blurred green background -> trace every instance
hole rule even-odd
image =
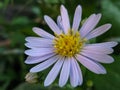
[[[35,27],[40,27],[51,33],[50,30],[43,20],[43,16],[45,15],[49,15],[51,17],[56,21],[56,17],[60,14],[60,4],[64,4],[67,9],[68,9],[71,20],[72,21],[75,9],[78,4],[82,5],[83,11],[82,17],[83,19],[87,17],[93,13],[102,13],[102,18],[99,24],[100,25],[107,23],[111,23],[112,27],[108,32],[97,38],[92,40],[92,42],[94,42],[115,41],[120,42],[120,0],[0,0],[0,90],[120,90],[120,44],[119,44],[114,48],[115,52],[111,55],[115,58],[115,62],[111,64],[107,65],[104,64],[105,68],[106,68],[108,73],[105,75],[98,75],[91,72],[83,68],[83,75],[84,81],[83,85],[75,88],[72,88],[68,82],[65,87],[61,88],[60,89],[57,85],[58,82],[54,82],[50,87],[45,87],[43,86],[43,82],[46,76],[48,71],[44,71],[39,73],[38,83],[36,84],[32,84],[26,83],[24,78],[27,73],[28,73],[30,68],[35,65],[28,65],[24,64],[24,61],[26,57],[26,55],[24,55],[24,50],[27,49],[24,45],[25,41],[25,37],[30,36],[36,36],[32,31],[32,27],[37,26]]]

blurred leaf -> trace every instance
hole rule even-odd
[[[0,17],[0,24],[6,24],[6,22],[2,15]]]
[[[10,0],[4,0],[4,7],[6,8],[8,5]]]
[[[9,74],[2,74],[1,72],[0,77],[0,85],[1,83],[0,90],[1,90],[2,87],[2,90],[6,90],[6,89],[10,83],[10,79],[11,81],[12,79],[11,75],[10,77]]]
[[[94,81],[93,82],[93,83],[95,90],[119,90],[120,88],[120,84],[119,86],[120,82],[120,69],[119,71],[120,65],[120,56],[114,56],[115,60],[115,62],[109,65],[106,65],[107,73],[108,74],[102,75],[98,75],[91,73],[88,74],[89,79]]]
[[[27,83],[23,83],[21,84],[13,90],[62,90],[60,89],[65,90],[75,90],[69,85],[68,85],[65,87],[60,88],[59,86],[55,85],[55,84],[48,87],[44,87],[43,85],[39,84],[31,84]],[[78,90],[82,90],[80,87],[79,89],[75,89]]]
[[[12,20],[11,24],[12,22],[12,25],[18,25],[16,24],[21,25],[25,25],[29,23],[30,21],[27,17],[21,16],[20,17],[16,17]]]
[[[0,55],[4,50],[5,52],[5,48],[2,48],[1,46],[0,51]]]
[[[13,90],[46,90],[44,89],[43,88],[43,87],[37,84],[31,84],[27,83],[23,83],[21,84]]]
[[[59,0],[43,0],[47,3],[58,3]]]
[[[52,4],[54,5],[50,4],[47,4],[41,3],[40,6],[42,13],[42,15],[48,15],[54,19],[57,15],[58,17],[59,12],[59,8],[57,4]]]
[[[33,31],[32,29],[34,26],[33,27],[31,26],[24,28],[20,31],[23,31],[21,32],[28,36],[37,36]]]
[[[120,42],[120,37],[116,37],[112,38],[110,38],[106,41],[113,41]]]
[[[38,17],[41,13],[41,12],[40,8],[36,7],[32,7],[32,9],[33,13],[35,13]]]
[[[10,37],[11,41],[11,45],[14,46],[18,45],[22,46],[24,46],[24,40],[25,42],[24,38],[25,38],[23,34],[19,32],[14,32],[12,33],[11,33]],[[20,46],[18,46],[18,47],[19,47]]]
[[[112,20],[115,21],[120,24],[120,19],[117,18],[120,18],[120,6],[119,8],[116,4],[115,6],[115,3],[110,0],[103,0],[102,3],[102,8],[103,12],[107,17],[107,18]],[[118,2],[119,3],[120,3],[119,0],[117,0]]]
[[[3,8],[4,5],[3,2],[0,2],[0,9]]]
[[[119,34],[120,30],[120,24],[119,26],[120,22],[120,18],[119,20],[120,16],[120,6],[119,6],[114,3],[118,3],[117,2],[120,3],[119,0],[115,0],[116,2],[112,2],[112,0],[102,0],[101,3],[103,17],[101,18],[103,18],[102,21],[103,25],[105,23],[111,23],[112,24],[112,28],[107,32],[103,35],[101,35],[99,39],[102,40],[103,40],[104,37],[104,41],[106,39],[117,37],[120,36],[120,32]]]

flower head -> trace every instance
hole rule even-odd
[[[38,81],[38,79],[37,81],[38,77],[36,73],[32,73],[30,72],[26,74],[25,79],[28,83],[37,83]]]
[[[111,56],[107,55],[112,53],[113,51],[112,47],[116,46],[118,44],[115,42],[106,42],[102,43],[90,44],[86,43],[87,41],[100,35],[107,31],[111,28],[111,24],[106,24],[101,26],[97,28],[95,28],[99,21],[101,17],[101,14],[93,14],[90,16],[88,18],[83,24],[81,27],[80,24],[82,12],[82,10],[80,5],[78,5],[75,11],[72,27],[70,27],[70,23],[68,13],[66,9],[63,5],[60,6],[61,14],[57,19],[57,24],[48,16],[45,15],[44,18],[46,22],[50,28],[54,33],[54,35],[52,35],[40,28],[35,27],[34,26],[33,31],[41,37],[27,37],[26,40],[28,42],[24,45],[31,49],[25,51],[25,54],[29,55],[25,62],[25,63],[30,64],[41,63],[30,69],[30,72],[34,73],[35,72],[39,72],[49,67],[54,64],[54,65],[51,70],[48,74],[44,82],[44,85],[47,86],[49,85],[55,80],[59,73],[60,73],[59,84],[60,87],[64,86],[67,82],[70,77],[70,82],[73,87],[75,87],[82,84],[83,81],[82,74],[80,67],[78,63],[79,62],[80,63],[88,69],[93,72],[97,74],[105,74],[106,72],[105,68],[99,63],[112,63],[114,60]],[[79,27],[79,26],[80,26],[80,30]]]

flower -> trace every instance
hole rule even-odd
[[[32,73],[30,72],[26,74],[25,79],[28,83],[37,83],[38,81],[38,79],[37,81],[38,77],[37,73]]]
[[[75,87],[82,84],[83,81],[82,74],[80,67],[78,63],[79,62],[80,63],[88,69],[93,72],[97,74],[106,74],[106,70],[105,69],[100,63],[112,63],[114,60],[111,56],[107,55],[112,53],[113,51],[112,47],[116,46],[118,44],[115,42],[106,42],[102,43],[90,44],[88,42],[89,40],[98,36],[109,30],[111,28],[111,24],[106,24],[101,26],[97,28],[95,28],[99,21],[101,17],[101,14],[93,14],[90,16],[88,18],[79,29],[80,24],[79,26],[81,20],[82,10],[80,5],[78,5],[75,11],[72,27],[70,27],[70,23],[68,13],[66,9],[62,4],[61,7],[61,16],[58,16],[57,21],[57,25],[49,16],[45,15],[44,18],[46,22],[50,28],[54,33],[54,35],[50,34],[44,30],[40,28],[35,27],[34,26],[33,31],[41,37],[27,37],[26,39],[27,43],[25,45],[30,49],[25,51],[25,54],[29,55],[25,62],[27,64],[32,64],[41,63],[30,69],[30,72],[34,73],[39,72],[53,65],[52,69],[51,69],[46,78],[44,82],[44,86],[48,86],[55,80],[59,73],[60,73],[59,84],[60,87],[63,87],[67,82],[70,77],[70,82],[73,87]]]

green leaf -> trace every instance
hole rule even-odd
[[[10,36],[11,42],[11,46],[21,45],[22,47],[24,45],[25,39],[24,35],[20,32],[13,32]]]
[[[106,23],[111,23],[112,24],[112,28],[107,32],[103,35],[102,34],[102,38],[105,38],[103,39],[108,38],[106,39],[111,38],[115,37],[120,36],[120,32],[119,34],[120,28],[120,24],[119,26],[120,22],[120,18],[119,20],[120,16],[120,6],[116,5],[116,3],[119,3],[119,0],[114,0],[117,2],[113,2],[110,0],[102,0],[102,3],[101,3],[103,18],[102,16],[103,20],[102,18],[103,22],[102,20],[103,24]]]
[[[29,23],[30,21],[27,17],[21,16],[19,17],[15,17],[12,21],[11,23],[14,25],[17,25],[15,24],[20,25],[25,25]]]
[[[38,84],[31,84],[27,83],[23,83],[21,84],[14,89],[15,90],[74,90],[70,85],[66,85],[66,86],[61,88],[57,85],[56,84],[46,87],[42,86],[44,85]],[[75,89],[78,90],[82,90],[80,87],[79,89]]]
[[[91,73],[88,74],[89,78],[89,79],[93,81],[93,83],[95,90],[119,90],[120,88],[120,84],[119,86],[120,82],[120,69],[119,71],[120,66],[120,62],[119,59],[120,61],[120,56],[114,56],[115,60],[115,62],[111,64],[107,65],[106,64],[107,74],[103,75],[98,75]]]
[[[4,5],[3,2],[0,2],[0,9],[3,8]]]
[[[43,0],[47,3],[59,3],[59,1],[64,1],[62,0]]]
[[[117,18],[120,18],[120,10],[118,6],[116,4],[115,6],[115,2],[114,4],[111,0],[103,0],[102,3],[102,7],[103,13],[107,16],[105,17],[112,20],[110,21],[114,21],[119,24],[120,23],[120,19]],[[119,2],[119,0],[118,0],[118,4]]]

